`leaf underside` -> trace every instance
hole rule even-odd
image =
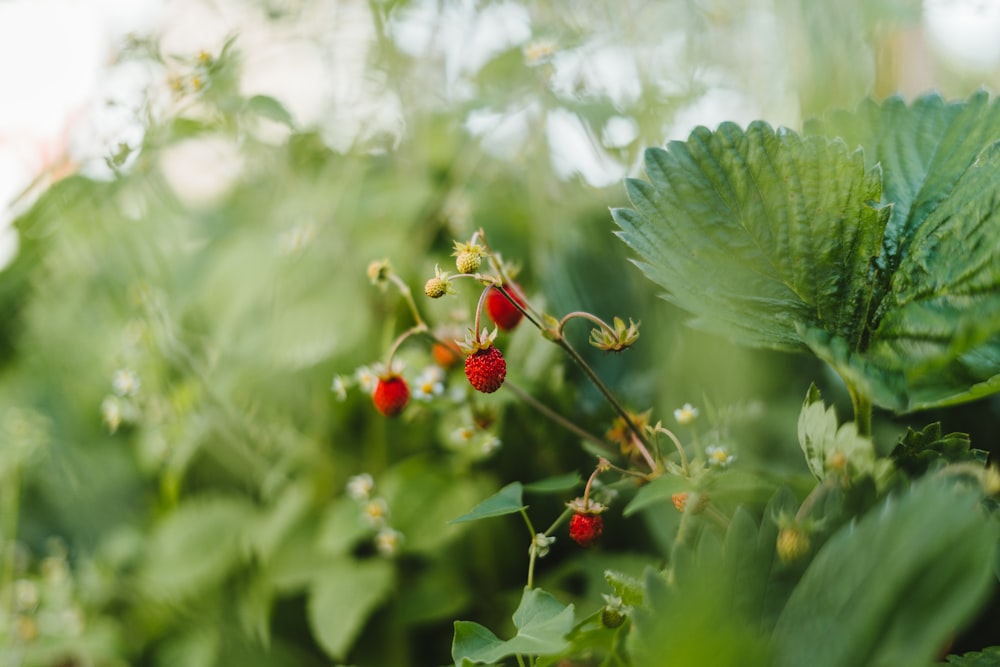
[[[695,315],[694,325],[730,335],[743,344],[792,351],[810,349],[881,407],[906,411],[966,401],[1000,390],[1000,196],[996,193],[1000,171],[1000,106],[983,94],[950,105],[931,95],[908,106],[899,100],[863,103],[855,112],[843,112],[808,124],[803,136],[756,121],[745,130],[726,122],[715,131],[698,127],[687,140],[646,151],[647,180],[629,180],[626,185],[633,208],[613,210],[623,240],[640,256],[639,267],[667,292],[666,298]]]

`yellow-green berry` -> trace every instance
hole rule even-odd
[[[436,299],[445,295],[448,290],[448,285],[447,281],[438,276],[436,276],[429,279],[425,284],[424,291],[426,296]]]
[[[791,563],[799,560],[807,555],[811,547],[810,538],[806,531],[801,526],[793,525],[782,528],[779,532],[776,542],[776,551],[779,558],[783,563]]]

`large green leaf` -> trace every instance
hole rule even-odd
[[[667,298],[696,315],[695,323],[728,334],[745,344],[789,350],[808,348],[833,366],[857,391],[883,407],[906,411],[967,401],[1000,390],[1000,199],[995,195],[1000,150],[1000,105],[979,94],[965,103],[946,104],[936,97],[923,98],[910,107],[897,100],[865,103],[854,113],[844,112],[809,125],[806,137],[755,122],[745,132],[727,122],[714,132],[698,127],[688,141],[646,151],[647,181],[629,180],[627,189],[634,208],[613,211],[623,239],[641,256],[644,272],[668,291]]]
[[[564,637],[572,630],[574,622],[574,605],[564,605],[543,590],[525,588],[521,601],[513,616],[514,625],[517,630],[516,635],[508,640],[501,640],[488,629],[477,623],[466,621],[456,621],[452,653],[456,667],[479,663],[493,663],[507,656],[516,654],[527,655],[552,655],[565,650],[569,644]]]
[[[630,180],[626,184],[634,209],[616,209],[613,215],[622,229],[619,236],[642,257],[641,267],[651,279],[668,290],[667,298],[695,314],[700,327],[736,334],[742,343],[788,350],[804,349],[798,327],[817,327],[847,340],[859,342],[869,309],[871,265],[878,253],[889,210],[875,205],[881,198],[879,171],[865,169],[862,154],[849,152],[844,144],[819,137],[803,138],[788,130],[775,131],[764,122],[755,122],[745,130],[726,122],[715,131],[697,127],[687,142],[671,141],[666,150],[655,148],[646,151],[646,170],[650,181]]]
[[[992,556],[996,541],[996,524],[980,509],[980,494],[959,491],[938,479],[930,478],[917,483],[901,497],[891,497],[856,523],[841,528],[820,550],[789,599],[775,627],[774,640],[779,666],[852,667],[859,665],[927,665],[980,604],[992,585]]]
[[[329,656],[335,659],[344,658],[370,615],[392,590],[395,580],[395,569],[390,561],[379,559],[369,559],[361,561],[349,558],[344,558],[329,567],[315,579],[309,593],[307,609],[309,624],[316,639]]]

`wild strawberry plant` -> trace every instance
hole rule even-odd
[[[519,514],[525,525],[526,586],[513,614],[513,634],[507,639],[475,621],[456,621],[451,655],[455,665],[791,665],[928,664],[940,658],[996,585],[1000,475],[960,432],[943,435],[939,424],[909,430],[889,449],[873,437],[873,407],[904,413],[979,399],[1000,387],[1000,213],[1000,104],[980,94],[957,104],[926,96],[910,106],[894,99],[811,122],[802,134],[761,123],[695,129],[689,140],[646,151],[646,180],[627,181],[631,207],[613,210],[620,236],[638,256],[638,266],[701,326],[747,345],[816,354],[841,377],[852,402],[854,420],[842,422],[813,385],[803,402],[796,432],[813,484],[797,486],[774,470],[744,467],[724,445],[700,446],[696,432],[680,437],[653,413],[628,410],[567,337],[567,324],[578,318],[593,323],[590,344],[605,351],[623,352],[639,341],[639,324],[574,310],[560,317],[536,308],[481,231],[455,245],[457,274],[437,269],[424,288],[427,298],[455,297],[461,278],[479,286],[479,301],[461,347],[471,387],[488,395],[505,387],[544,417],[578,434],[595,461],[581,494],[567,496],[563,510],[540,532],[525,494],[570,493],[581,481],[574,475],[524,484],[514,481],[452,521],[453,525]],[[604,605],[580,609],[537,586],[537,575],[555,542],[566,536],[584,550],[600,544],[606,527],[639,512],[670,535],[665,559],[651,558],[640,575],[606,569]],[[565,352],[617,412],[616,425],[603,435],[590,434],[504,378],[523,361],[501,351],[498,332],[512,330],[524,319]],[[458,342],[435,335],[401,284],[417,322],[392,344],[387,367],[403,341],[417,335],[441,350]],[[688,403],[673,414],[682,429],[696,421],[699,410]],[[994,664],[987,653],[951,657],[954,664]],[[480,326],[484,310],[498,327],[491,332]]]

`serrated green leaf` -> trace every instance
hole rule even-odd
[[[521,601],[513,616],[516,633],[510,640],[501,640],[488,629],[476,623],[467,621],[456,621],[452,652],[452,656],[456,666],[461,667],[468,664],[491,663],[513,654],[530,655],[554,655],[568,648],[566,636],[574,627],[574,605],[564,605],[543,590],[525,588]]]
[[[878,170],[865,170],[861,153],[850,153],[843,144],[816,137],[805,138],[785,129],[775,132],[767,123],[755,122],[744,131],[728,122],[714,132],[698,127],[687,142],[671,142],[666,149],[649,149],[646,154],[647,182],[632,179],[626,184],[634,210],[614,210],[622,238],[643,258],[642,268],[652,280],[668,290],[666,297],[697,316],[697,325],[735,335],[744,344],[799,351],[805,347],[796,328],[803,322],[849,340],[859,340],[870,304],[869,274],[890,211],[872,205],[882,199]]]
[[[522,503],[523,486],[518,482],[512,482],[501,489],[496,493],[484,500],[467,513],[453,519],[449,523],[454,524],[516,513],[528,507]]]
[[[889,471],[888,462],[877,458],[871,438],[859,435],[853,421],[839,426],[834,408],[826,407],[817,388],[811,385],[805,398],[798,422],[798,437],[810,471],[820,481],[824,480],[831,474],[848,474],[852,477],[871,476],[877,480],[883,480]]]
[[[391,591],[395,580],[395,571],[391,562],[379,559],[372,559],[361,561],[345,558],[334,563],[314,579],[310,588],[307,605],[307,616],[313,635],[327,654],[333,659],[343,659],[371,614]]]
[[[621,599],[624,605],[629,606],[640,606],[643,602],[644,595],[643,593],[642,582],[635,578],[622,573],[611,570],[606,570],[604,574],[608,584],[612,589],[615,595]]]
[[[912,477],[920,476],[936,465],[964,461],[986,465],[988,452],[972,448],[968,435],[964,433],[950,433],[943,436],[940,422],[934,422],[918,432],[908,427],[906,433],[901,437],[890,455],[898,468]]]
[[[842,369],[867,379],[870,394],[886,407],[910,410],[965,401],[996,391],[1000,386],[993,378],[1000,372],[997,335],[998,235],[1000,231],[993,194],[996,169],[995,146],[983,151],[1000,138],[1000,104],[981,91],[965,101],[946,103],[937,95],[925,96],[908,105],[896,97],[878,104],[869,100],[852,112],[839,112],[808,123],[805,131],[843,137],[850,146],[862,146],[868,165],[880,164],[883,172],[883,202],[893,204],[878,262],[883,278],[876,286],[876,298],[880,305],[873,320],[871,354],[854,359],[838,354]]]
[[[994,646],[985,649],[980,652],[971,652],[960,655],[948,655],[946,663],[939,663],[950,665],[957,667],[1000,667],[1000,646]]]
[[[993,580],[990,569],[997,536],[996,527],[980,509],[978,494],[964,493],[936,479],[925,479],[912,486],[902,497],[891,497],[856,523],[843,527],[821,548],[793,592],[775,627],[774,640],[779,666],[809,664],[818,667],[844,667],[860,665],[926,665],[983,601]]]
[[[696,315],[695,323],[726,333],[745,344],[791,350],[807,348],[831,365],[854,389],[878,405],[903,412],[968,401],[1000,390],[1000,198],[995,195],[996,174],[1000,166],[1000,123],[1000,104],[981,93],[962,103],[946,104],[936,97],[922,98],[909,107],[899,100],[865,104],[853,113],[841,113],[810,124],[805,138],[755,122],[744,131],[725,123],[714,133],[699,127],[686,142],[647,152],[647,181],[628,181],[628,192],[634,208],[613,211],[622,237],[640,256],[646,275],[669,291],[667,298]],[[845,136],[848,145],[826,141]],[[865,152],[847,153],[860,143]]]

